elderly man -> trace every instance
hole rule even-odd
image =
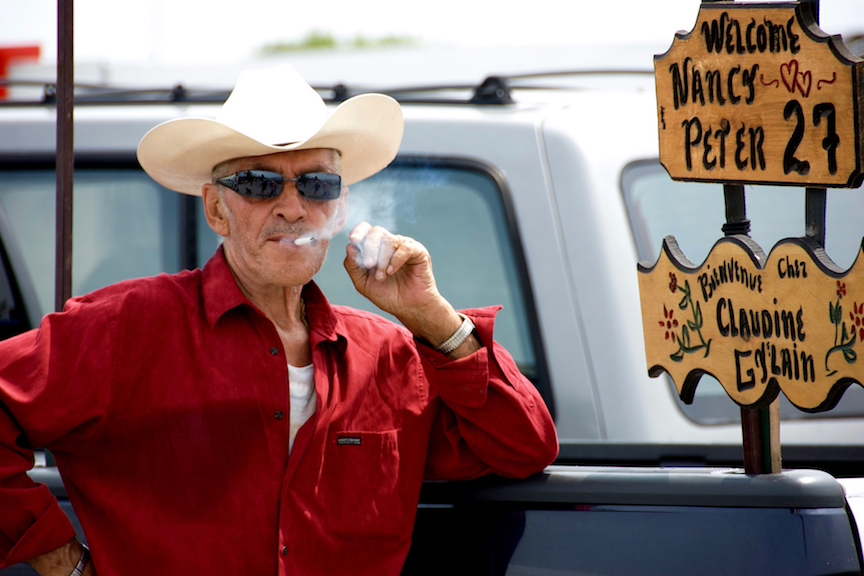
[[[0,558],[6,566],[26,560],[42,575],[221,574],[398,574],[408,549],[422,478],[467,479],[491,472],[519,478],[543,469],[557,454],[556,433],[542,399],[493,338],[494,308],[457,312],[436,289],[429,254],[418,242],[363,223],[351,232],[344,265],[357,291],[402,322],[404,328],[369,313],[329,304],[312,280],[323,263],[331,237],[345,224],[349,185],[378,171],[393,161],[401,139],[402,121],[398,103],[380,94],[348,99],[330,115],[320,97],[289,67],[245,72],[216,119],[186,118],[156,126],[139,144],[139,161],[154,179],[179,192],[201,195],[208,223],[224,240],[204,269],[124,282],[69,301],[63,313],[47,315],[38,329],[0,344]],[[33,460],[32,445],[52,450],[91,549],[86,552],[48,488],[33,484],[25,474]]]

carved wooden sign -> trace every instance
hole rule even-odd
[[[666,237],[659,261],[652,267],[638,266],[644,332],[649,374],[656,377],[664,370],[670,374],[683,401],[691,403],[699,376],[708,372],[719,380],[730,397],[742,406],[765,406],[774,399],[780,389],[798,409],[817,412],[831,409],[851,382],[864,383],[864,249],[849,272],[838,269],[818,245],[804,238],[780,241],[767,257],[757,245],[742,235],[719,239],[705,262],[697,268],[682,255],[673,237]]]
[[[722,2],[702,4],[694,30],[687,35],[677,34],[669,51],[654,58],[661,162],[673,179],[733,183],[772,183],[826,187],[859,187],[864,173],[862,158],[864,151],[864,62],[846,48],[839,36],[828,36],[818,28],[807,3],[752,4]]]

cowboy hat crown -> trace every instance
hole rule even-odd
[[[169,189],[192,195],[200,195],[203,184],[211,181],[214,166],[227,160],[294,150],[330,148],[340,151],[343,181],[350,184],[371,176],[385,167],[395,158],[403,133],[403,119],[399,104],[390,97],[380,94],[362,94],[346,100],[330,114],[322,98],[289,64],[272,68],[247,70],[241,74],[234,89],[214,119],[197,117],[168,120],[151,129],[139,143],[137,155],[142,168],[156,181]]]

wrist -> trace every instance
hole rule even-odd
[[[82,551],[81,555],[72,572],[69,576],[82,576],[90,561],[90,556],[88,546],[81,544]]]
[[[439,346],[454,334],[463,322],[462,318],[449,303],[441,298],[421,308],[410,309],[406,314],[394,314],[414,336],[426,342],[433,348]]]
[[[56,549],[36,557],[28,561],[28,562],[35,571],[42,576],[71,576],[83,557],[85,548],[77,539],[73,539]],[[89,564],[89,551],[87,556]]]
[[[459,327],[449,338],[439,345],[435,346],[435,350],[445,355],[449,355],[462,346],[475,331],[475,327],[471,319],[463,314],[458,313],[462,321]]]

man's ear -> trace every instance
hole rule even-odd
[[[230,231],[229,221],[227,215],[227,210],[221,197],[215,185],[211,183],[205,183],[202,188],[202,196],[204,212],[208,225],[220,236],[227,237]]]

